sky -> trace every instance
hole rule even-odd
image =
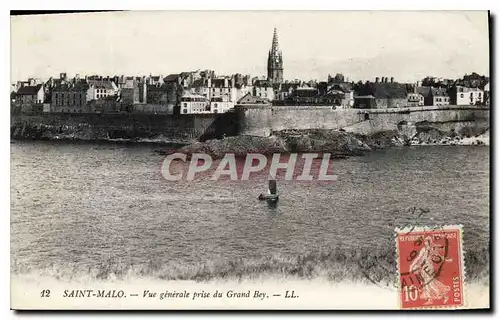
[[[427,76],[433,76],[456,79],[473,72],[489,75],[489,52],[488,13],[483,11],[286,11],[132,11],[118,12],[22,16],[11,16],[11,82],[34,77],[45,79],[65,71],[69,75],[164,75],[200,69],[210,69],[221,75],[238,73],[262,76],[267,75],[267,55],[271,45],[274,27],[278,30],[280,48],[283,53],[284,79],[325,80],[329,74],[343,73],[350,81],[373,80],[377,77],[393,77],[400,82],[415,82]]]

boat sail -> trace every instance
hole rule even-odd
[[[276,195],[277,193],[277,185],[276,180],[272,179],[274,180],[269,180],[269,184],[268,191],[269,194]]]
[[[268,189],[267,194],[260,194],[258,198],[260,200],[266,200],[273,201],[277,201],[279,197],[277,193],[277,184],[275,179],[270,179],[268,182]]]

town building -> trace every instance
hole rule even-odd
[[[296,87],[291,96],[289,97],[292,102],[297,105],[312,105],[316,104],[319,100],[318,92],[317,88],[308,86],[309,85],[303,84],[302,86]]]
[[[210,109],[211,113],[224,113],[234,109],[235,103],[235,102],[229,100],[225,100],[221,97],[212,97],[210,101]]]
[[[354,92],[348,85],[336,84],[331,86],[330,85],[326,94],[321,96],[321,101],[320,99],[321,104],[335,106],[335,107],[350,108],[354,107]]]
[[[51,92],[52,97],[50,107],[50,112],[77,113],[85,113],[90,112],[87,102],[88,92],[90,89],[88,83],[84,81],[81,81],[76,83],[67,83],[61,84],[53,88],[52,93]]]
[[[237,99],[237,90],[234,84],[234,77],[220,77],[212,78],[212,74],[204,74],[201,78],[194,80],[190,88],[184,89],[184,93],[180,99],[180,114],[223,113],[233,109]]]
[[[450,104],[450,97],[447,90],[443,88],[431,88],[430,91],[430,96],[431,102],[430,100],[432,106],[446,106]]]
[[[147,78],[146,79],[147,85],[156,86],[160,87],[161,86],[164,84],[164,78],[162,75],[156,76],[151,75]]]
[[[208,77],[203,77],[203,78],[195,80],[189,90],[194,94],[202,96],[209,100],[216,99],[222,101],[229,101],[233,102],[233,103],[237,101],[237,90],[234,85],[234,79],[227,77],[220,77],[214,78]]]
[[[23,112],[35,112],[43,110],[43,104],[45,100],[45,93],[43,84],[39,84],[35,85],[29,85],[21,87],[17,92],[16,97],[17,95],[17,102],[20,106],[20,110]]]
[[[261,98],[267,99],[270,101],[274,100],[274,91],[273,84],[268,80],[255,80],[253,83],[253,90],[252,95]]]
[[[268,54],[267,68],[268,74],[267,80],[272,84],[279,84],[283,82],[283,63],[282,52],[279,48],[278,39],[277,29],[274,28],[273,38],[272,42],[272,46]]]
[[[427,99],[427,103],[426,105],[438,106],[445,105],[449,105],[450,103],[450,98],[448,93],[446,89],[444,88],[438,88],[430,87],[428,92]],[[425,100],[426,96],[424,96]]]
[[[407,100],[408,98],[408,105],[409,107],[413,107],[424,106],[425,104],[424,100],[424,96],[420,93],[416,92],[410,92],[412,93],[408,93]]]
[[[87,96],[87,101],[102,99],[104,99],[110,96],[119,96],[119,90],[117,86],[113,81],[109,80],[93,80],[95,79],[87,80],[88,87]]]
[[[489,105],[490,103],[490,83],[488,82],[484,87],[484,104]]]
[[[38,85],[29,86],[31,85],[21,87],[17,92],[18,98],[20,102],[24,105],[33,104],[40,104],[44,102],[45,100],[45,95],[44,88],[43,84],[36,84]]]
[[[373,109],[377,108],[376,100],[375,96],[371,95],[359,95],[354,97],[354,108],[363,109]]]
[[[235,90],[235,99],[233,100],[237,101],[248,94],[249,93],[253,93],[253,87],[251,84],[250,76],[248,75],[235,74],[231,76],[231,80],[233,81]]]
[[[165,104],[166,106],[168,99],[168,89],[167,85],[158,86],[154,85],[146,85],[146,94],[147,98],[146,99],[147,103],[152,104]]]
[[[480,105],[484,103],[484,91],[478,88],[472,88],[461,86],[455,86],[450,89],[450,96],[451,104],[456,105]]]
[[[180,100],[181,105],[180,106],[180,110],[181,114],[194,114],[213,113],[211,109],[210,100],[206,97],[201,95],[191,94],[184,94]]]
[[[281,84],[279,89],[277,93],[275,93],[274,98],[274,100],[281,101],[285,101],[290,97],[292,96],[294,91],[298,85],[297,83],[293,82],[289,82],[285,81],[285,82]]]
[[[147,86],[145,81],[141,81],[141,78],[131,77],[124,77],[120,82],[119,87],[121,87],[120,92],[121,98],[121,102],[125,105],[143,104],[146,103],[147,97]]]
[[[210,91],[209,93],[209,97],[211,100],[216,99],[219,101],[229,102],[228,101],[235,103],[237,101],[236,96],[236,90],[233,79],[226,77],[220,78],[213,78],[215,79],[209,78],[207,79],[208,87]]]
[[[372,108],[391,108],[406,107],[408,104],[408,90],[407,85],[395,82],[393,77],[390,78],[390,82],[388,77],[376,77],[375,82],[367,82],[364,84],[357,85],[355,90],[356,92],[354,107],[363,108],[371,107]],[[371,95],[376,100],[371,102]]]

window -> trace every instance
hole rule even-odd
[[[459,95],[461,96],[459,97],[464,98],[464,94],[463,93]]]
[[[184,109],[183,112],[184,113],[186,114],[187,113],[187,109]]]
[[[184,103],[184,108],[187,108],[187,103]]]
[[[217,103],[214,103],[214,108],[217,108]]]

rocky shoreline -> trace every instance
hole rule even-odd
[[[332,158],[341,158],[363,155],[374,150],[392,147],[427,145],[489,145],[489,130],[476,136],[463,135],[455,132],[445,132],[435,129],[421,131],[410,137],[397,130],[383,131],[368,135],[335,130],[290,130],[275,132],[270,137],[251,136],[245,135],[229,137],[219,140],[210,140],[203,142],[194,142],[177,149],[162,150],[161,153],[166,154],[177,152],[189,155],[196,153],[207,153],[214,159],[221,158],[227,153],[233,153],[237,156],[243,156],[249,153],[271,154],[276,153],[301,153],[305,152],[324,153],[330,153]]]
[[[55,126],[43,124],[19,123],[11,124],[11,139],[16,140],[69,141],[104,142],[142,143],[169,144],[180,144],[184,145],[193,142],[192,138],[186,137],[181,135],[177,136],[167,137],[161,134],[152,134],[151,132],[134,130],[128,129],[112,130],[105,128],[97,128],[86,124],[70,125]]]
[[[489,145],[489,128],[480,129],[468,127],[458,131],[443,131],[431,126],[420,127],[414,132],[395,130],[381,131],[371,134],[363,134],[338,130],[319,129],[299,130],[286,130],[273,132],[272,136],[266,137],[245,135],[226,137],[219,140],[208,140],[204,142],[200,142],[188,137],[167,137],[160,135],[153,135],[142,132],[119,132],[114,134],[108,130],[97,128],[91,128],[85,125],[54,127],[45,125],[24,125],[11,126],[11,138],[15,140],[54,140],[137,143],[153,143],[163,145],[183,145],[179,148],[166,148],[157,151],[161,154],[169,154],[175,152],[185,153],[189,155],[195,153],[208,153],[214,158],[221,158],[227,153],[233,153],[240,157],[250,153],[259,153],[263,154],[305,152],[329,153],[335,158],[343,158],[351,156],[359,156],[376,149],[382,149],[390,147],[436,145]]]
[[[465,133],[459,134],[453,131],[448,133],[440,131],[435,129],[431,129],[424,132],[421,132],[412,137],[409,141],[409,145],[452,145],[463,145],[461,146],[470,145],[489,145],[490,135],[489,129],[482,133],[474,135],[475,134]]]

